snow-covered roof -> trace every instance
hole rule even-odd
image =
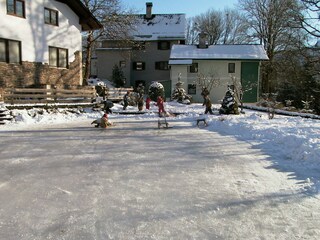
[[[207,48],[201,49],[194,45],[173,45],[171,51],[170,56],[170,60],[177,59],[210,59],[221,60],[225,59],[246,60],[268,60],[268,57],[262,45],[211,45]]]
[[[153,14],[151,19],[147,19],[144,14],[140,14],[142,15],[137,15],[137,23],[136,30],[131,34],[134,36],[134,40],[141,41],[167,40],[180,39],[185,39],[185,25],[186,23],[185,14]]]

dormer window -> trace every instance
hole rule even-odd
[[[8,14],[20,17],[25,18],[25,1],[23,0],[7,0],[7,14]]]
[[[58,11],[52,9],[46,8],[44,10],[44,20],[46,24],[48,24],[58,26]]]

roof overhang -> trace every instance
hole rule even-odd
[[[169,65],[192,65],[192,61],[191,59],[185,60],[186,59],[182,60],[182,59],[180,60],[169,60]]]
[[[178,36],[158,36],[157,39],[160,40],[185,40],[185,36],[179,35],[181,36],[176,35]]]
[[[103,28],[103,25],[98,21],[84,4],[79,0],[71,0],[73,1],[67,0],[55,0],[57,1],[65,4],[69,6],[79,17],[79,24],[81,25],[82,29],[82,31],[87,31],[99,29]]]

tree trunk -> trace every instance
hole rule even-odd
[[[91,59],[92,55],[93,37],[93,33],[91,30],[88,34],[87,41],[86,53],[85,64],[84,74],[84,78],[85,86],[87,83],[88,78],[89,80],[91,69]]]

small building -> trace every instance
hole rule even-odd
[[[187,90],[187,93],[192,96],[194,102],[204,102],[201,94],[203,82],[212,86],[210,93],[210,97],[213,103],[219,103],[225,95],[228,85],[235,85],[239,86],[241,82],[243,93],[243,102],[257,102],[259,97],[260,77],[260,62],[269,59],[262,45],[215,45],[207,46],[203,40],[199,39],[199,45],[174,45],[171,51],[169,64],[171,68],[170,72],[173,89],[179,81],[182,83],[182,87]]]
[[[160,82],[164,85],[167,97],[170,97],[171,91],[170,70],[168,65],[171,48],[173,44],[185,44],[185,14],[152,14],[152,2],[146,2],[146,14],[136,14],[132,15],[136,22],[135,29],[128,34],[133,39],[129,45],[124,45],[122,39],[101,39],[101,47],[96,49],[96,58],[93,64],[97,67],[91,71],[96,74],[98,78],[112,80],[112,68],[116,65],[121,68],[124,74],[125,87],[137,87],[141,82],[147,89],[154,80]]]
[[[83,81],[82,76],[82,38],[81,32],[100,28],[103,26],[99,22],[83,4],[80,0],[66,1],[68,0],[32,0],[28,1],[20,0],[0,0],[0,78],[0,88],[17,87],[42,87],[47,85],[66,86],[81,86]]]

